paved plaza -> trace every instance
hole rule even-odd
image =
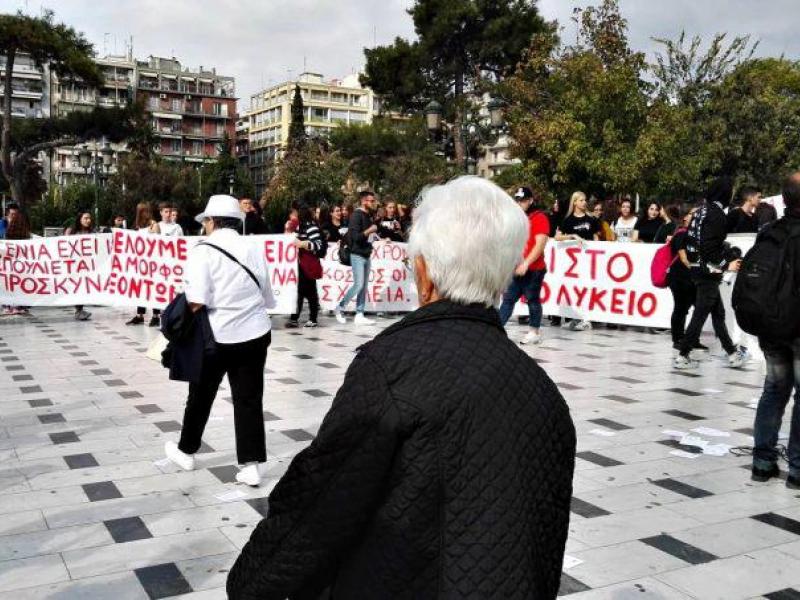
[[[216,401],[195,472],[182,472],[162,461],[164,441],[177,438],[187,385],[168,381],[166,371],[144,355],[155,329],[123,326],[129,311],[96,308],[92,322],[75,323],[69,309],[34,309],[32,317],[3,317],[0,326],[0,599],[138,599],[175,597],[199,600],[222,599],[227,572],[267,507],[266,496],[291,459],[312,440],[358,346],[394,320],[379,319],[379,326],[355,330],[323,317],[320,329],[285,330],[278,318],[267,363],[264,413],[269,457],[266,483],[257,489],[236,484],[232,408],[225,388]],[[724,446],[750,446],[755,404],[763,377],[757,363],[740,372],[726,368],[722,358],[712,354],[695,374],[670,370],[671,347],[668,336],[629,330],[577,332],[545,328],[546,343],[530,351],[557,383],[569,404],[579,436],[570,531],[561,594],[575,599],[800,598],[800,492],[787,490],[781,480],[759,485],[749,480],[749,456],[732,456]],[[514,323],[509,334],[519,339],[525,330]],[[679,444],[685,432],[701,446]]]

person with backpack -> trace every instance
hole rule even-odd
[[[685,333],[686,319],[689,311],[695,302],[696,290],[690,274],[690,264],[687,254],[686,247],[688,227],[696,210],[694,207],[682,213],[680,220],[681,224],[674,232],[669,242],[669,246],[673,259],[667,271],[667,283],[673,298],[673,311],[671,317],[671,333],[674,350],[680,350],[680,345]],[[700,350],[708,350],[708,348],[698,342],[693,349]]]
[[[529,229],[528,238],[521,261],[515,270],[514,276],[504,294],[500,311],[500,319],[503,326],[508,321],[520,296],[525,296],[529,313],[529,331],[519,343],[535,345],[541,343],[542,337],[540,328],[542,319],[541,290],[546,272],[544,252],[548,237],[550,226],[546,213],[539,208],[530,209],[535,201],[532,190],[527,187],[520,187],[515,191],[514,200],[527,216]]]
[[[336,307],[334,312],[336,320],[341,324],[346,324],[346,319],[343,312],[348,303],[355,297],[356,301],[356,312],[354,320],[355,325],[373,325],[374,321],[365,316],[367,288],[369,282],[370,266],[370,260],[373,249],[370,238],[378,232],[378,226],[373,222],[372,213],[374,209],[375,199],[374,193],[370,191],[360,191],[359,196],[360,205],[351,215],[345,241],[349,251],[349,261],[353,274],[353,283],[342,300]]]
[[[690,359],[690,354],[699,342],[702,328],[710,315],[714,331],[728,357],[730,368],[741,368],[749,357],[745,349],[735,345],[731,339],[725,323],[725,312],[719,288],[725,271],[738,272],[741,262],[726,244],[727,228],[725,209],[730,203],[733,195],[733,183],[730,177],[720,177],[710,185],[704,202],[692,218],[687,234],[686,245],[687,256],[691,265],[690,274],[696,289],[694,313],[679,346],[679,353],[673,360],[673,367],[679,370],[696,369],[697,363]]]
[[[740,327],[745,331],[757,336],[766,361],[766,374],[763,391],[758,403],[754,425],[754,446],[751,478],[755,481],[763,482],[779,475],[777,443],[783,415],[794,388],[795,396],[787,448],[788,466],[787,488],[800,490],[800,172],[796,172],[784,181],[782,193],[786,207],[785,216],[764,228],[757,238],[755,244],[745,257],[733,292],[733,304]]]
[[[300,203],[297,207],[299,226],[294,244],[298,249],[298,270],[297,307],[295,312],[290,316],[286,328],[297,328],[304,301],[308,299],[309,309],[309,319],[303,327],[312,328],[318,327],[319,299],[316,281],[322,277],[322,268],[320,260],[327,254],[327,243],[321,233],[319,225],[316,221],[313,209],[305,203]]]

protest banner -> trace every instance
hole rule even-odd
[[[182,290],[185,264],[189,251],[204,238],[167,236],[115,229],[113,233],[16,241],[0,241],[0,304],[34,306],[67,306],[76,304],[157,308],[163,308]],[[296,303],[297,283],[297,253],[292,236],[279,235],[269,236],[248,236],[247,242],[258,245],[267,262],[274,294],[279,305],[270,312],[281,314],[292,312]]]
[[[403,312],[415,310],[418,305],[417,293],[412,271],[407,265],[407,245],[402,243],[380,243],[373,250],[371,260],[369,282],[367,288],[367,299],[366,310],[370,312]],[[318,284],[321,308],[331,311],[340,302],[353,282],[352,269],[339,263],[338,244],[329,244],[327,258],[322,260],[323,276]],[[355,298],[347,308],[352,311],[355,306]]]
[[[106,278],[103,274],[110,257],[111,236],[77,235],[64,237],[14,241],[0,240],[0,301],[6,305],[37,306],[41,305],[59,306],[94,303],[95,298],[100,300],[101,305],[106,303]]]
[[[184,263],[190,249],[204,238],[192,237],[171,237],[120,230],[107,234],[0,242],[0,304],[31,306],[67,306],[76,304],[162,308],[181,290]],[[650,265],[659,245],[598,242],[556,242],[550,239],[545,251],[547,272],[542,291],[544,314],[599,322],[669,328],[673,303],[669,289],[656,289],[650,282]],[[417,308],[418,302],[413,273],[408,265],[406,243],[380,243],[373,249],[366,308],[370,312],[408,312]],[[295,311],[297,288],[297,250],[290,235],[248,236],[248,242],[259,245],[268,264],[272,287],[279,305],[271,313],[289,314]],[[352,282],[352,269],[339,264],[338,245],[330,244],[327,257],[322,260],[323,276],[318,283],[321,308],[331,310],[340,302]],[[733,242],[747,251],[753,240],[732,238]],[[527,314],[527,309],[521,300],[514,314]],[[354,310],[354,301],[347,307]]]
[[[559,242],[549,240],[545,250],[547,272],[541,294],[544,314],[598,322],[668,328],[673,305],[670,289],[655,288],[650,281],[650,268],[653,256],[660,246],[655,244],[599,242]],[[521,301],[515,308],[514,314],[527,314],[527,308]]]

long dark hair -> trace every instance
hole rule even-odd
[[[94,217],[90,211],[79,211],[76,216],[73,226],[71,228],[70,233],[74,235],[77,234],[93,233],[95,229]],[[92,226],[88,230],[84,230],[81,224],[82,217],[88,214],[92,220]]]
[[[148,202],[139,202],[136,207],[136,214],[134,224],[135,229],[146,229],[150,227],[153,221],[153,212],[152,205]]]
[[[643,221],[656,220],[660,219],[660,212],[662,205],[657,201],[653,200],[645,203],[642,208],[640,217],[639,218]],[[649,208],[654,205],[659,209],[659,215],[657,215],[655,219],[649,219]]]
[[[6,232],[6,239],[13,240],[17,240],[30,239],[31,235],[31,230],[30,223],[26,215],[20,210],[14,220],[9,222]]]

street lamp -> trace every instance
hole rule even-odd
[[[94,211],[95,223],[99,223],[99,197],[98,178],[101,180],[111,167],[113,160],[113,151],[107,141],[103,140],[103,148],[98,152],[98,145],[95,141],[93,150],[89,150],[88,145],[84,145],[82,149],[77,152],[79,165],[84,171],[87,176],[91,170],[95,192],[95,206]]]
[[[492,128],[500,129],[505,125],[505,121],[503,111],[505,107],[505,103],[501,100],[497,98],[492,98],[487,105],[487,108],[489,112],[490,120],[490,124]]]
[[[438,131],[441,126],[443,111],[442,105],[432,99],[425,107],[424,112],[426,120],[427,129],[432,132]]]
[[[235,176],[232,172],[229,176],[229,195],[233,196],[234,194],[234,190]]]

